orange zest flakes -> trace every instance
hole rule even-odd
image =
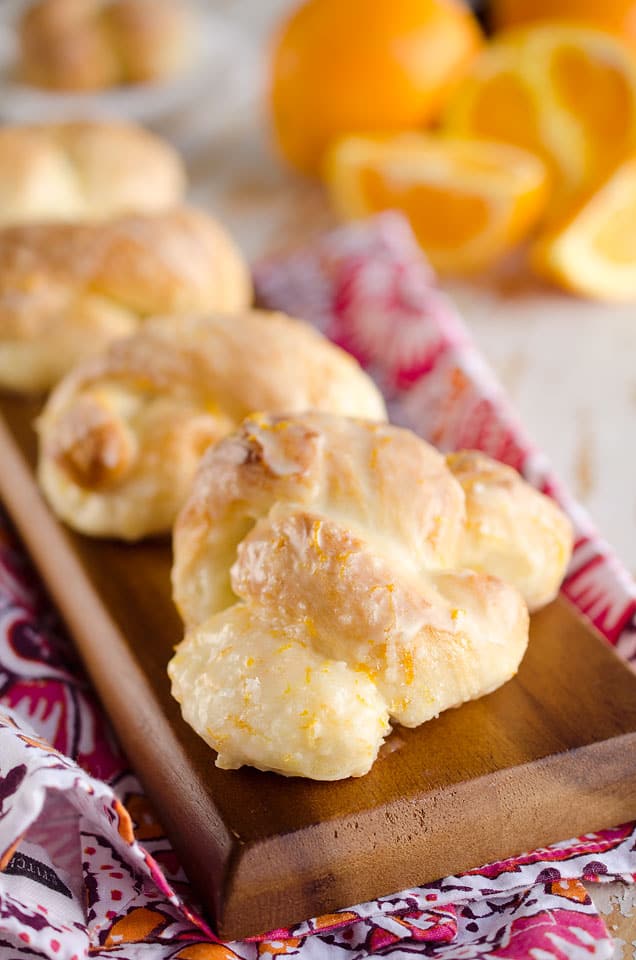
[[[257,735],[257,732],[250,723],[241,717],[234,714],[229,714],[227,720],[231,723],[238,729],[242,730],[253,736]]]
[[[403,672],[404,683],[410,685],[413,683],[415,675],[413,652],[409,650],[403,650],[400,655],[400,661]]]

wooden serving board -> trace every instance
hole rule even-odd
[[[213,766],[214,755],[181,719],[179,707],[170,696],[166,665],[182,632],[169,590],[170,549],[159,541],[133,546],[90,540],[65,530],[50,514],[34,483],[35,439],[31,425],[38,407],[31,401],[4,399],[0,403],[0,493],[66,620],[113,723],[221,937],[243,938],[565,838],[636,818],[636,679],[609,647],[560,600],[532,618],[530,646],[517,677],[495,693],[451,711],[415,730],[397,729],[367,777],[334,783],[318,783],[250,770],[222,771]]]

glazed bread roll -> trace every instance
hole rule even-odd
[[[151,82],[171,77],[186,65],[188,54],[192,53],[192,24],[187,0],[114,0],[104,5],[104,16],[117,53],[121,71],[121,82],[131,84]]]
[[[79,91],[98,90],[121,84],[132,84],[160,80],[171,76],[184,65],[192,41],[190,17],[185,2],[177,0],[38,0],[27,9],[19,25],[20,56],[19,73],[24,81],[36,86],[58,90]]]
[[[523,481],[514,469],[498,462],[477,451],[462,451],[446,457],[448,466],[464,490],[467,515],[462,547],[463,561],[472,569],[489,573],[514,583],[521,591],[531,612],[538,609],[556,597],[573,548],[573,533],[569,520],[554,502]]]
[[[152,534],[167,533],[187,496],[200,458],[208,445],[232,431],[250,411],[261,409],[302,411],[310,407],[376,419],[386,416],[382,397],[355,360],[305,324],[282,315],[255,311],[237,314],[150,320],[136,336],[114,342],[106,352],[77,366],[55,389],[39,420],[40,450],[39,481],[54,510],[71,526],[84,533],[133,540]]]
[[[465,701],[489,693],[514,675],[528,643],[528,613],[521,591],[529,582],[547,598],[552,595],[554,570],[546,571],[537,533],[529,560],[534,572],[517,580],[519,543],[511,542],[507,569],[503,542],[497,550],[498,576],[491,576],[485,549],[480,572],[471,569],[466,494],[441,455],[412,433],[393,426],[310,412],[296,417],[253,416],[204,455],[188,500],[177,519],[174,537],[173,593],[187,631],[169,667],[173,693],[187,722],[218,752],[217,765],[228,769],[247,764],[266,770],[326,780],[362,775],[370,769],[392,721],[414,727]],[[525,530],[540,516],[548,527],[556,509],[540,493],[530,497],[520,477],[508,490],[506,507]],[[572,536],[567,521],[559,519],[555,536],[562,536],[562,577]],[[502,507],[496,493],[481,502],[482,520]],[[546,534],[545,553],[552,557],[553,531]],[[483,484],[488,487],[490,475],[483,469]],[[493,466],[493,484],[500,482]]]
[[[185,174],[178,154],[165,142],[138,126],[115,122],[74,122],[70,123],[0,127],[0,226],[37,221],[102,219],[133,212],[156,212],[168,209],[179,203],[185,191]]]
[[[247,307],[252,295],[248,269],[234,243],[219,224],[200,212],[182,207],[162,214],[131,216],[103,223],[77,224],[46,224],[9,228],[0,231],[0,387],[26,393],[49,389],[78,361],[101,350],[113,339],[133,333],[152,315],[217,310],[235,311]]]

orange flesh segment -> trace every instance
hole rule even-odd
[[[389,184],[378,170],[367,167],[360,170],[360,187],[370,210],[377,211],[393,207],[408,210],[410,219],[419,241],[425,249],[453,248],[470,241],[486,229],[490,220],[490,204],[481,196],[468,192],[462,192],[458,185],[449,188],[442,185],[423,183],[405,185]]]
[[[597,59],[592,60],[583,50],[573,47],[563,47],[554,51],[551,68],[551,76],[557,95],[566,107],[573,112],[584,126],[588,137],[592,140],[603,145],[604,152],[617,158],[623,154],[630,135],[633,95],[626,78],[620,69],[608,62],[602,63]],[[611,156],[606,157],[611,163]]]
[[[471,127],[476,134],[514,144],[542,156],[546,154],[540,133],[536,106],[531,94],[514,73],[501,73],[486,81],[478,94],[472,108],[471,119]]]
[[[557,22],[510,31],[495,37],[449,103],[446,115],[446,128],[455,134],[484,136],[502,140],[532,151],[547,164],[553,186],[552,202],[547,212],[549,224],[556,224],[627,155],[636,147],[636,61],[631,50],[610,33],[575,23]]]
[[[595,232],[593,245],[602,257],[621,265],[636,265],[636,189],[625,204],[607,213],[603,223]]]

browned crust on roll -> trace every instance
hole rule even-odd
[[[148,317],[158,314],[172,315],[217,310],[232,312],[247,307],[252,295],[248,268],[236,246],[220,225],[202,213],[186,208],[177,208],[162,214],[125,217],[103,223],[75,224],[37,224],[0,230],[0,386],[25,391],[47,389],[78,360],[97,352],[116,337],[135,332]]]
[[[36,86],[60,90],[97,90],[120,84],[159,80],[170,76],[183,66],[191,39],[190,16],[185,4],[170,0],[47,0],[39,0],[26,11],[19,24],[20,55],[20,73],[25,81]]]
[[[133,124],[109,121],[74,122],[1,127],[0,132],[0,226],[41,221],[102,219],[134,212],[156,212],[173,207],[182,200],[186,183],[185,172],[179,155],[166,141]]]
[[[137,335],[113,341],[107,350],[75,367],[56,387],[38,422],[41,444],[39,476],[46,493],[58,514],[82,532],[135,539],[148,534],[167,532],[190,487],[198,461],[208,445],[229,433],[251,410],[302,411],[311,408],[352,413],[375,420],[385,419],[386,413],[380,393],[355,360],[304,323],[280,314],[256,310],[199,317],[176,316],[150,319]],[[308,465],[313,455],[311,428],[301,427],[297,432],[281,431],[283,443],[274,448],[254,418],[254,431],[231,453],[245,459],[246,469],[259,479],[268,468],[275,482],[288,461]]]

